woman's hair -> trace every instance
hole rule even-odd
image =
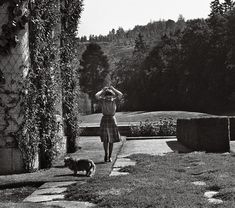
[[[107,90],[104,92],[104,96],[114,96],[115,95],[111,90]]]

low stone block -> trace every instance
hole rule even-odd
[[[17,173],[21,173],[24,172],[24,167],[21,153],[19,149],[15,148],[0,148],[0,175],[13,174]]]
[[[210,118],[199,118],[185,119],[181,119],[177,120],[177,138],[179,142],[193,150],[211,152],[229,152],[230,150],[229,128],[228,127],[228,117],[212,117]]]
[[[230,120],[230,141],[235,141],[235,117],[231,117]]]
[[[196,148],[197,150],[199,147],[199,140],[195,138],[199,137],[198,136],[197,133],[197,127],[195,123],[196,122],[191,119],[178,119],[177,122],[177,140],[186,146],[192,149]]]
[[[5,148],[0,148],[0,175],[15,174],[19,173],[23,173],[25,172],[23,160],[21,152],[18,148],[11,148],[3,147]],[[35,169],[35,170],[39,168],[39,159],[37,154],[36,156],[33,168]]]

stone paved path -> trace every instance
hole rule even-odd
[[[165,139],[159,140],[155,139],[145,140],[137,140],[123,141],[123,145],[120,143],[114,145],[114,150],[113,155],[114,163],[103,163],[103,148],[100,142],[98,137],[81,137],[79,143],[82,149],[75,153],[70,155],[73,157],[84,158],[90,158],[95,162],[97,167],[95,176],[106,176],[104,175],[116,176],[125,174],[129,173],[122,173],[117,171],[121,168],[130,165],[135,165],[135,161],[131,161],[130,159],[125,157],[132,154],[140,153],[157,155],[161,155],[168,152],[173,152],[176,148],[180,149],[188,150],[183,147],[179,145],[175,139]],[[64,196],[68,186],[75,183],[85,183],[88,177],[84,177],[84,180],[77,181],[47,182],[25,199],[24,202],[28,202],[41,203],[44,205],[52,206],[53,205],[64,208],[73,208],[77,207],[86,208],[93,207],[94,205],[90,203],[86,202],[70,201],[65,201]],[[59,165],[62,165],[63,161],[59,161],[62,163]]]
[[[100,143],[99,137],[81,137],[79,143],[82,149],[75,153],[70,156],[81,158],[90,158],[95,162],[97,166],[95,176],[104,176],[109,175],[114,177],[116,176],[129,174],[125,172],[119,172],[120,168],[131,165],[135,165],[135,161],[132,161],[127,157],[132,154],[138,154],[163,155],[170,152],[189,152],[191,151],[179,143],[178,143],[176,138],[169,137],[169,139],[157,139],[135,140],[128,140],[114,145],[113,159],[113,163],[103,163],[103,150],[102,143]],[[95,206],[89,202],[67,201],[64,198],[65,192],[68,186],[74,183],[84,183],[90,178],[84,177],[80,177],[79,176],[80,180],[68,181],[66,182],[62,180],[59,182],[48,182],[43,185],[31,195],[24,200],[24,202],[30,202],[41,203],[42,205],[50,207],[54,205],[63,208],[73,208],[77,207],[82,208],[87,208]],[[195,185],[202,185],[201,182],[195,182]],[[208,200],[215,200],[212,198],[208,198]],[[60,161],[61,165],[63,164],[63,161]]]
[[[125,144],[119,154],[118,157],[124,157],[128,156],[132,154],[143,154],[158,155],[162,155],[166,153],[177,151],[178,152],[189,152],[190,150],[185,147],[179,143],[178,143],[176,138],[172,138],[171,136],[171,139],[155,139],[135,140],[127,140]]]
[[[23,202],[27,202],[40,203],[47,206],[55,206],[63,208],[78,208],[76,207],[83,208],[87,208],[94,207],[94,204],[89,203],[87,202],[69,201],[65,201],[64,199],[65,195],[65,191],[66,191],[68,186],[77,183],[86,183],[81,181],[80,182],[74,181],[68,181],[66,182],[50,182],[46,183],[40,187],[39,188],[39,189],[34,192],[29,196],[25,198]]]
[[[169,138],[171,139],[155,139],[135,140],[127,140],[123,146],[123,147],[118,155],[115,163],[113,166],[112,173],[111,171],[110,176],[115,176],[126,175],[129,173],[125,172],[119,172],[120,169],[126,166],[128,166],[135,165],[135,161],[131,161],[129,158],[125,158],[133,154],[142,154],[159,155],[163,155],[170,152],[189,152],[190,150],[179,143],[178,143],[176,138],[170,137]]]
[[[81,176],[76,176],[81,180],[67,181],[62,180],[67,177],[65,173],[60,182],[48,182],[39,187],[36,191],[31,194],[31,195],[24,199],[24,202],[39,203],[48,206],[55,206],[63,208],[89,208],[95,205],[87,202],[67,201],[64,199],[66,190],[68,186],[77,183],[85,183],[90,178]],[[114,145],[113,154],[113,159],[114,159],[112,163],[104,163],[104,155],[102,143],[100,141],[99,137],[93,136],[95,137],[80,137],[79,144],[82,148],[82,149],[70,155],[71,157],[78,158],[88,158],[93,160],[96,165],[96,171],[95,176],[102,176],[109,175],[111,171],[113,163],[116,159],[116,157],[120,150],[123,144],[122,142],[118,143]],[[64,166],[63,160],[57,161],[57,166]],[[69,175],[71,178],[72,171]],[[123,140],[124,143],[124,137]]]

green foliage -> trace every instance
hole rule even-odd
[[[30,5],[30,19],[29,23],[30,31],[30,50],[31,66],[29,71],[27,83],[25,91],[25,98],[24,107],[25,115],[24,122],[22,126],[22,131],[18,140],[18,145],[22,152],[26,170],[30,172],[33,168],[33,164],[38,153],[39,155],[41,164],[41,168],[46,168],[51,167],[53,160],[58,153],[58,146],[61,139],[58,136],[59,124],[56,117],[56,104],[58,101],[59,93],[58,88],[60,81],[58,67],[58,59],[59,55],[58,44],[58,38],[56,35],[56,27],[60,19],[60,16],[58,8],[59,2],[58,0],[43,1],[36,1]]]
[[[222,15],[223,13],[223,9],[222,5],[219,0],[216,0],[212,1],[210,5],[211,9],[210,17],[212,17],[216,15]]]
[[[109,71],[108,70],[109,65],[108,64],[107,56],[103,54],[103,52],[98,44],[92,43],[90,43],[87,47],[86,51],[82,54],[82,59],[81,59],[79,71],[80,77],[79,76],[81,88],[84,92],[88,93],[88,94],[91,98],[97,90],[101,88],[106,77]]]
[[[172,119],[161,119],[158,123],[158,124],[160,128],[159,132],[158,133],[159,136],[171,135],[172,136],[174,135],[175,137],[176,133],[176,121]]]
[[[83,2],[82,0],[65,0],[61,6],[61,14],[62,12],[61,23],[61,69],[62,86],[63,102],[63,116],[66,129],[65,133],[67,137],[68,152],[74,152],[76,149],[75,145],[75,141],[79,134],[78,122],[79,104],[79,90],[78,76],[76,72],[76,66],[78,63],[74,61],[78,52],[77,50],[76,37],[77,28],[82,10]]]
[[[38,114],[39,106],[37,102],[37,91],[36,87],[33,82],[29,80],[33,78],[33,74],[30,71],[26,81],[26,86],[25,93],[27,93],[23,96],[24,100],[23,99],[24,107],[24,122],[22,125],[18,135],[17,136],[18,146],[22,154],[23,159],[25,168],[25,170],[30,172],[34,171],[34,164],[39,152],[40,136],[39,131],[39,127]]]
[[[78,133],[76,108],[75,103],[76,90],[75,75],[72,67],[73,57],[76,45],[74,44],[77,29],[77,25],[82,8],[82,1],[63,1],[63,3],[59,0],[36,0],[30,4],[30,19],[29,23],[30,33],[30,51],[31,67],[28,74],[24,98],[24,122],[18,137],[18,145],[22,153],[26,171],[32,171],[34,167],[34,162],[39,153],[40,164],[40,168],[47,168],[51,167],[54,158],[59,154],[62,138],[60,138],[59,132],[61,130],[62,119],[56,116],[61,112],[57,112],[61,101],[61,77],[63,81],[63,104],[64,116],[67,127],[72,134],[68,135],[75,139]],[[62,29],[61,34],[59,28],[62,23]],[[62,48],[59,47],[62,41]]]
[[[135,41],[135,45],[134,49],[133,54],[140,53],[144,54],[145,52],[146,54],[147,48],[145,41],[143,40],[143,36],[140,32],[138,35],[138,36]]]
[[[151,122],[147,120],[144,122],[139,122],[141,123],[137,126],[131,126],[131,135],[134,136],[156,136],[158,133],[160,129],[158,125],[156,125],[156,123]]]
[[[144,122],[140,122],[140,124],[136,126],[137,125],[132,125],[131,128],[131,135],[134,136],[163,136],[176,135],[176,122],[172,119],[160,119],[160,120],[156,122],[152,122],[148,120],[147,120]]]
[[[105,56],[101,48],[98,44],[94,43],[90,43],[82,55],[82,58],[80,62],[80,66],[78,70],[79,74],[79,81],[81,88],[82,91],[88,94],[91,99],[92,103],[94,99],[94,97],[95,93],[100,89],[103,87],[106,78],[109,72],[109,68],[108,59],[106,55]],[[92,104],[92,112],[94,112],[93,107],[93,102]]]
[[[134,50],[131,57],[125,57],[119,60],[116,64],[116,69],[112,71],[111,76],[112,81],[123,93],[124,91],[124,98],[126,102],[125,106],[130,109],[135,109],[144,102],[140,97],[139,94],[141,94],[144,85],[143,80],[141,76],[141,74],[143,62],[145,60],[148,49],[148,47],[142,35],[139,33],[137,37],[136,37]]]

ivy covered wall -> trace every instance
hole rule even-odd
[[[16,138],[24,119],[24,114],[22,110],[24,95],[25,82],[29,69],[29,55],[28,34],[27,14],[28,12],[27,1],[20,1],[18,5],[13,1],[0,1],[0,74],[0,167],[1,165],[0,173],[10,173],[11,171],[16,172],[20,171],[23,167],[20,151],[17,148],[17,142]]]
[[[74,97],[78,86],[75,80],[74,70],[72,67],[72,56],[78,21],[82,10],[82,1],[72,0],[0,0],[0,165],[1,167],[0,174],[14,173],[26,171],[30,172],[38,168],[50,168],[54,159],[59,153],[68,151],[71,152],[76,150],[74,147],[76,139],[78,135],[77,116],[75,110],[75,101]],[[64,135],[64,120],[66,122],[68,138],[70,142],[66,142],[66,137]],[[67,149],[66,143],[70,145]]]

